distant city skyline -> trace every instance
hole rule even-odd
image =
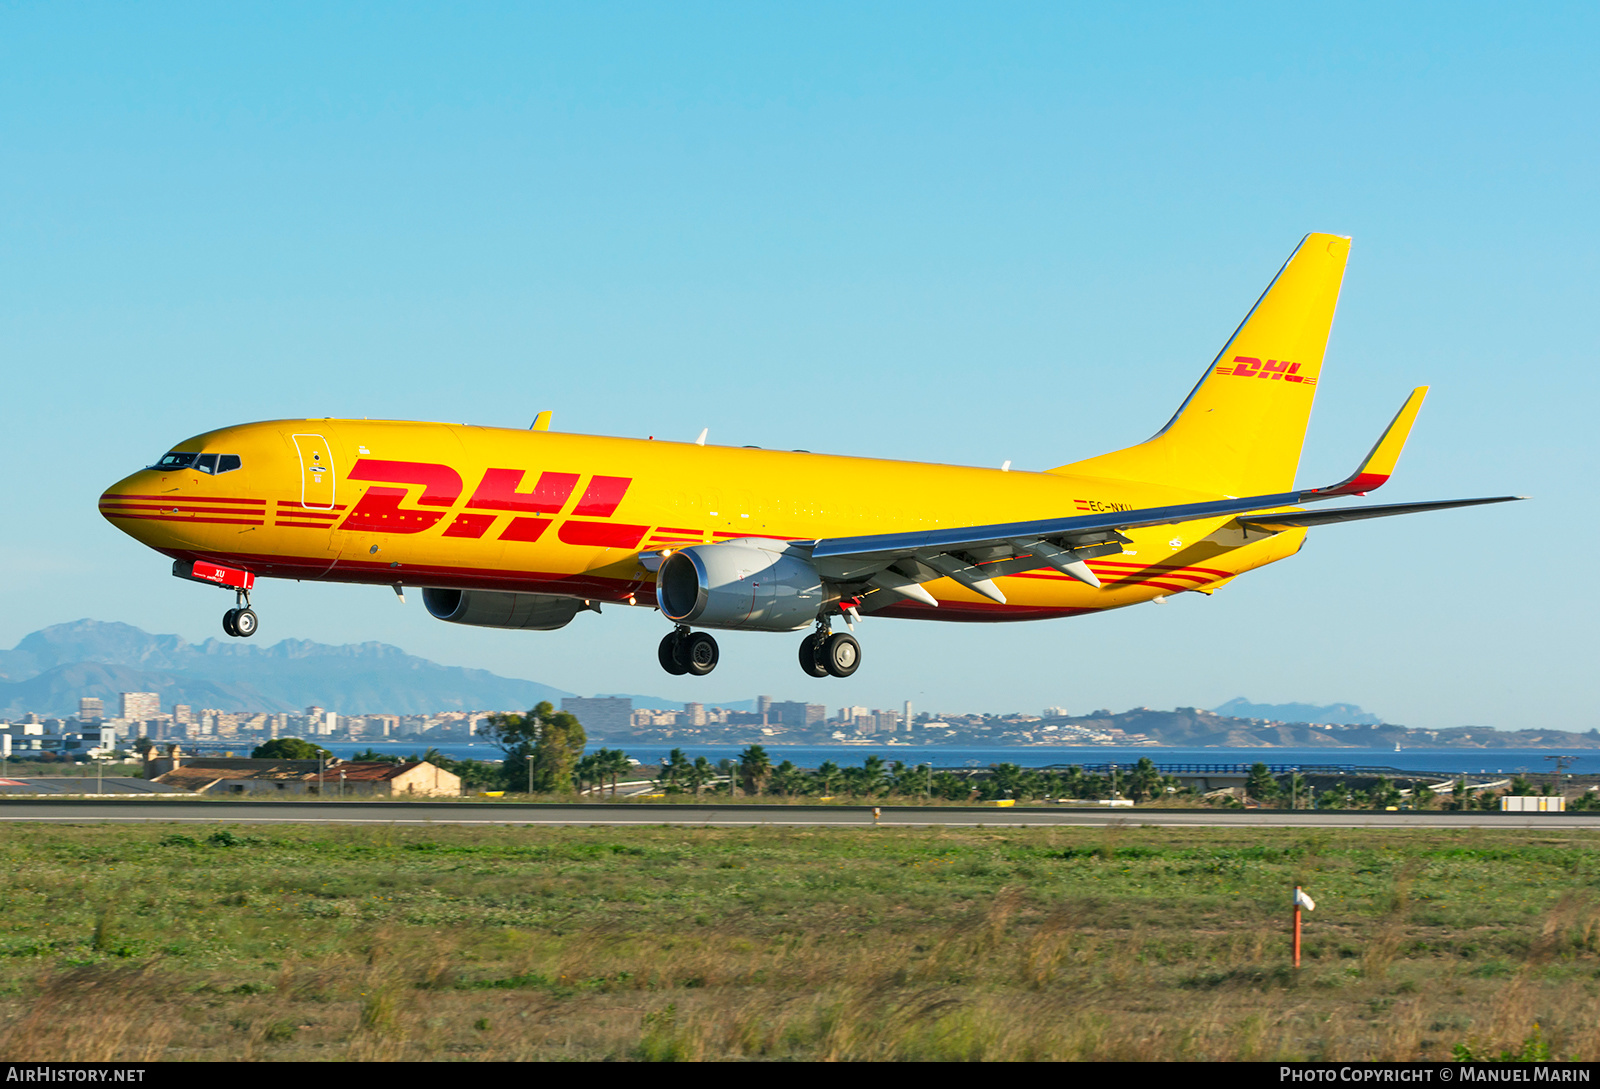
[[[1302,554],[1219,589],[1085,619],[1009,625],[929,625],[869,618],[857,630],[869,668],[846,680],[803,678],[791,636],[727,633],[713,679],[667,678],[654,659],[666,622],[650,608],[610,608],[549,634],[442,625],[386,589],[265,581],[254,594],[264,642],[387,643],[446,666],[555,679],[576,692],[659,692],[681,703],[743,690],[838,705],[1002,710],[1350,701],[1412,726],[1588,729],[1595,724],[1593,621],[1600,593],[1585,576],[1600,517],[1584,498],[1598,461],[1590,406],[1600,399],[1595,257],[1599,9],[1585,5],[1305,9],[811,6],[218,7],[12,8],[1,43],[0,335],[7,347],[8,456],[0,465],[9,531],[0,543],[0,646],[48,625],[99,616],[199,642],[215,636],[226,595],[179,579],[95,512],[100,490],[189,436],[243,420],[335,416],[450,420],[524,429],[544,409],[559,430],[769,447],[1037,470],[1140,441],[1164,423],[1271,275],[1307,231],[1355,238],[1300,478],[1317,485],[1348,473],[1413,384],[1434,388],[1384,501],[1523,493],[1531,503],[1313,530]]]
[[[442,667],[383,643],[333,646],[300,640],[188,644],[178,636],[148,633],[129,625],[84,620],[31,633],[14,648],[0,650],[0,720],[22,716],[66,718],[74,706],[79,720],[149,721],[168,716],[183,725],[205,715],[279,720],[302,713],[298,705],[315,700],[302,714],[324,711],[346,717],[385,719],[523,709],[545,699],[608,715],[614,706],[689,714],[691,722],[721,711],[802,715],[810,722],[830,717],[829,704],[761,693],[741,699],[680,701],[656,694],[597,693],[587,698],[550,684]],[[1307,721],[1375,724],[1379,718],[1350,703],[1258,705],[1237,697],[1214,710],[1231,715],[1268,718],[1279,712]],[[922,707],[923,716],[1028,714],[1060,718],[1113,712],[1051,705],[1042,709]],[[833,717],[841,721],[886,714],[903,723],[916,719],[917,704],[908,698],[897,710],[845,703]],[[158,691],[132,691],[139,683],[151,683]],[[27,681],[52,681],[44,689]]]

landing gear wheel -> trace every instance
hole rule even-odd
[[[695,676],[703,676],[709,674],[717,666],[719,651],[715,639],[707,633],[698,632],[688,636],[683,642],[682,656],[688,673]]]
[[[689,672],[689,666],[681,657],[683,637],[675,630],[667,634],[661,641],[658,648],[658,660],[664,670],[673,675],[683,675]]]
[[[829,635],[823,645],[823,662],[829,674],[842,678],[850,676],[858,669],[861,659],[861,652],[858,642],[850,635],[842,632]]]
[[[822,659],[822,645],[827,637],[822,633],[816,632],[804,638],[799,649],[799,660],[802,670],[811,677],[822,678],[830,674]]]
[[[254,635],[258,629],[259,623],[257,616],[250,607],[235,611],[232,623],[234,634],[240,637],[248,638]]]
[[[239,633],[235,627],[235,620],[241,609],[233,608],[226,611],[223,616],[222,625],[224,632],[231,637],[238,637]]]

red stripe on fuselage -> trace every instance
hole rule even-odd
[[[145,500],[172,501],[173,495],[151,495],[128,493],[104,493],[100,501]],[[263,499],[255,499],[207,496],[201,501],[213,503],[230,503],[256,505],[264,505],[267,501]]]
[[[226,524],[256,526],[263,526],[264,522],[257,520],[196,517],[188,517],[181,515],[150,515],[115,512],[106,512],[105,517],[132,520],[155,520],[173,522],[184,524]]]

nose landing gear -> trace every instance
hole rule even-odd
[[[226,567],[206,561],[174,560],[172,571],[173,576],[188,580],[235,590],[236,606],[225,613],[222,619],[223,630],[231,637],[249,638],[257,632],[259,625],[258,617],[250,606],[250,590],[255,580],[254,574],[247,570]]]
[[[249,638],[255,634],[259,626],[259,618],[250,606],[248,590],[240,589],[236,592],[237,607],[227,610],[223,616],[222,625],[226,634],[234,637]]]

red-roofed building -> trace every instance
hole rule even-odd
[[[461,794],[460,778],[423,760],[397,764],[378,762],[348,763],[333,759],[319,772],[319,761],[224,758],[179,758],[179,766],[155,777],[156,782],[213,795],[357,797],[455,797]]]

